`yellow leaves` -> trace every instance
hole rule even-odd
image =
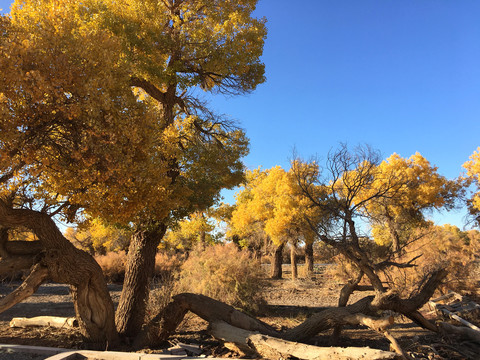
[[[476,193],[473,194],[471,200],[470,198],[469,203],[470,209],[472,214],[478,213],[480,210],[480,147],[470,156],[470,160],[466,162],[463,166],[467,171],[468,180],[471,182],[475,182],[477,189]]]
[[[259,223],[266,234],[276,243],[280,243],[289,238],[297,238],[307,233],[307,227],[303,220],[303,213],[305,204],[291,173],[277,166],[267,170],[258,169],[251,171],[247,171],[245,189],[236,195],[237,203],[231,217],[229,235],[236,234],[246,238],[254,228],[254,224]]]

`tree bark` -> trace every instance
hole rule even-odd
[[[129,337],[133,337],[139,334],[145,321],[146,309],[149,296],[151,280],[154,273],[156,252],[159,244],[166,231],[166,225],[161,225],[156,228],[147,230],[142,229],[138,230],[133,234],[129,248],[124,283],[119,303],[116,314],[116,319],[117,329],[120,334]]]
[[[314,258],[313,243],[307,242],[305,245],[305,255],[306,273],[308,278],[312,278],[314,274]]]
[[[356,279],[352,279],[346,284],[341,289],[338,303],[338,307],[345,307],[348,303],[350,297],[352,293],[353,293],[363,277],[363,272],[360,272]],[[342,330],[342,326],[335,326],[331,339],[331,345],[336,345],[340,336]]]
[[[292,280],[296,280],[298,277],[297,258],[296,249],[296,245],[294,244],[290,244],[290,252],[291,272]]]
[[[276,247],[274,253],[272,257],[272,271],[271,278],[274,279],[281,279],[282,277],[282,272],[283,254],[283,250],[285,245],[286,244],[282,243]]]
[[[400,237],[396,228],[393,218],[389,215],[387,215],[387,224],[392,242],[392,249],[394,253],[394,257],[395,259],[400,257],[401,253],[400,241]]]

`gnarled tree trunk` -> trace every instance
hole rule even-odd
[[[124,284],[116,316],[117,329],[120,334],[129,337],[133,337],[139,334],[145,321],[146,308],[149,296],[151,280],[153,276],[154,272],[156,251],[160,241],[166,232],[166,225],[161,225],[156,228],[147,230],[137,230],[132,237],[128,253]]]
[[[113,302],[110,297],[101,268],[92,256],[74,247],[61,233],[54,222],[47,214],[27,209],[13,209],[0,199],[0,226],[11,228],[23,227],[27,228],[37,236],[43,248],[43,255],[40,262],[48,271],[48,278],[56,282],[70,284],[73,295],[74,304],[80,329],[86,341],[104,348],[109,345],[115,345],[118,341],[118,335],[115,327]],[[34,285],[24,284],[32,290],[40,284],[36,281]],[[25,258],[29,261],[33,260],[33,255],[29,255]],[[18,298],[12,301],[16,304],[23,299]]]

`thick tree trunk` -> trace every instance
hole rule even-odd
[[[129,337],[133,337],[139,334],[145,321],[146,308],[149,296],[151,280],[154,274],[155,260],[158,245],[166,231],[166,226],[161,225],[154,229],[136,231],[132,237],[128,253],[124,284],[116,314],[116,319],[117,329],[120,334]]]
[[[314,273],[314,260],[313,243],[309,242],[305,244],[305,257],[306,273],[308,278],[309,278],[313,277]]]
[[[283,251],[285,244],[283,243],[276,247],[274,253],[272,257],[272,271],[271,278],[274,279],[281,279],[282,277],[282,269],[283,255]]]
[[[98,345],[98,347],[113,346],[118,342],[118,335],[115,328],[113,303],[110,297],[102,271],[92,256],[76,248],[62,235],[54,222],[47,214],[27,209],[13,209],[0,199],[0,226],[12,228],[25,227],[32,231],[39,239],[44,250],[44,255],[40,262],[48,269],[48,277],[53,281],[71,285],[72,293],[80,329],[87,342]]]
[[[296,246],[295,244],[291,244],[290,247],[290,256],[291,268],[291,272],[292,280],[296,280],[298,277],[297,257],[296,250]]]

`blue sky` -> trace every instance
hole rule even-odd
[[[449,178],[457,177],[462,171],[462,165],[480,144],[480,2],[475,0],[452,1],[440,0],[361,0],[307,0],[297,3],[285,0],[259,0],[256,16],[267,18],[268,35],[262,60],[266,65],[267,82],[250,95],[233,98],[215,97],[210,101],[213,108],[238,120],[251,139],[251,153],[244,161],[248,168],[282,166],[288,169],[293,147],[304,158],[316,155],[321,158],[343,141],[352,146],[367,143],[387,157],[394,152],[406,158],[418,151],[439,168],[439,172]],[[449,222],[461,226],[464,212],[434,216],[439,223]],[[0,0],[0,7],[7,11],[11,2]],[[226,201],[232,201],[232,193],[225,193]]]

